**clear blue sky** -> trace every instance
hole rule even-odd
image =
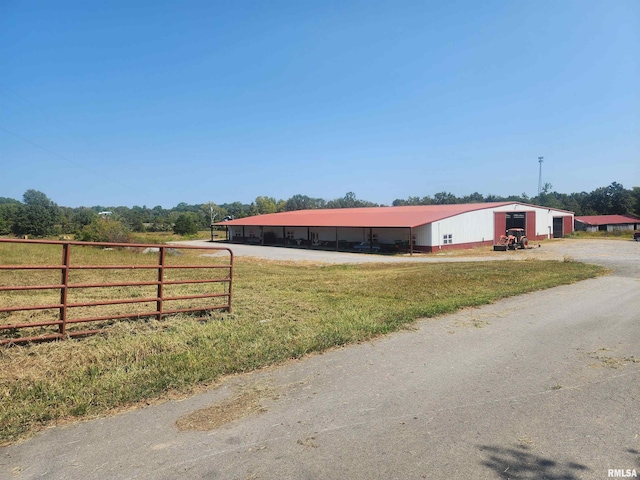
[[[2,0],[0,10],[0,196],[20,199],[27,189],[40,190],[61,206],[174,206],[178,203],[252,202],[258,194],[286,199],[297,193],[330,200],[353,190],[359,198],[389,205],[395,199],[447,191],[460,196],[474,192],[501,195],[538,193],[538,156],[544,156],[543,179],[561,193],[589,191],[616,181],[628,188],[640,185],[640,4],[639,0],[519,1],[324,1],[320,0],[254,1],[36,1]]]

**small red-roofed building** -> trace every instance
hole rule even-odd
[[[629,231],[640,230],[640,217],[632,215],[598,215],[594,216],[575,216],[575,230],[591,232],[604,231],[608,232],[619,231]]]

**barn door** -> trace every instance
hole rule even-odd
[[[527,211],[526,214],[526,220],[525,233],[528,239],[532,240],[536,240],[536,216],[535,211]]]
[[[499,240],[501,235],[504,235],[506,231],[506,212],[494,212],[494,243],[497,243]]]

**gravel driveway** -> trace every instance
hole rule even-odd
[[[236,256],[243,256],[282,261],[305,261],[329,263],[376,263],[399,262],[454,262],[507,260],[532,258],[558,260],[571,259],[582,262],[598,264],[633,276],[640,268],[640,259],[637,254],[640,250],[640,242],[617,240],[592,240],[558,239],[537,243],[532,249],[502,252],[493,252],[491,247],[428,254],[404,255],[385,255],[325,251],[305,249],[235,244],[201,241],[175,242],[179,244],[203,246],[218,246],[230,248]]]

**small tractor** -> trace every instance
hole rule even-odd
[[[498,243],[494,245],[494,251],[503,251],[520,249],[524,249],[528,247],[528,240],[525,234],[525,230],[521,228],[511,228],[506,231],[506,235],[501,235]]]

